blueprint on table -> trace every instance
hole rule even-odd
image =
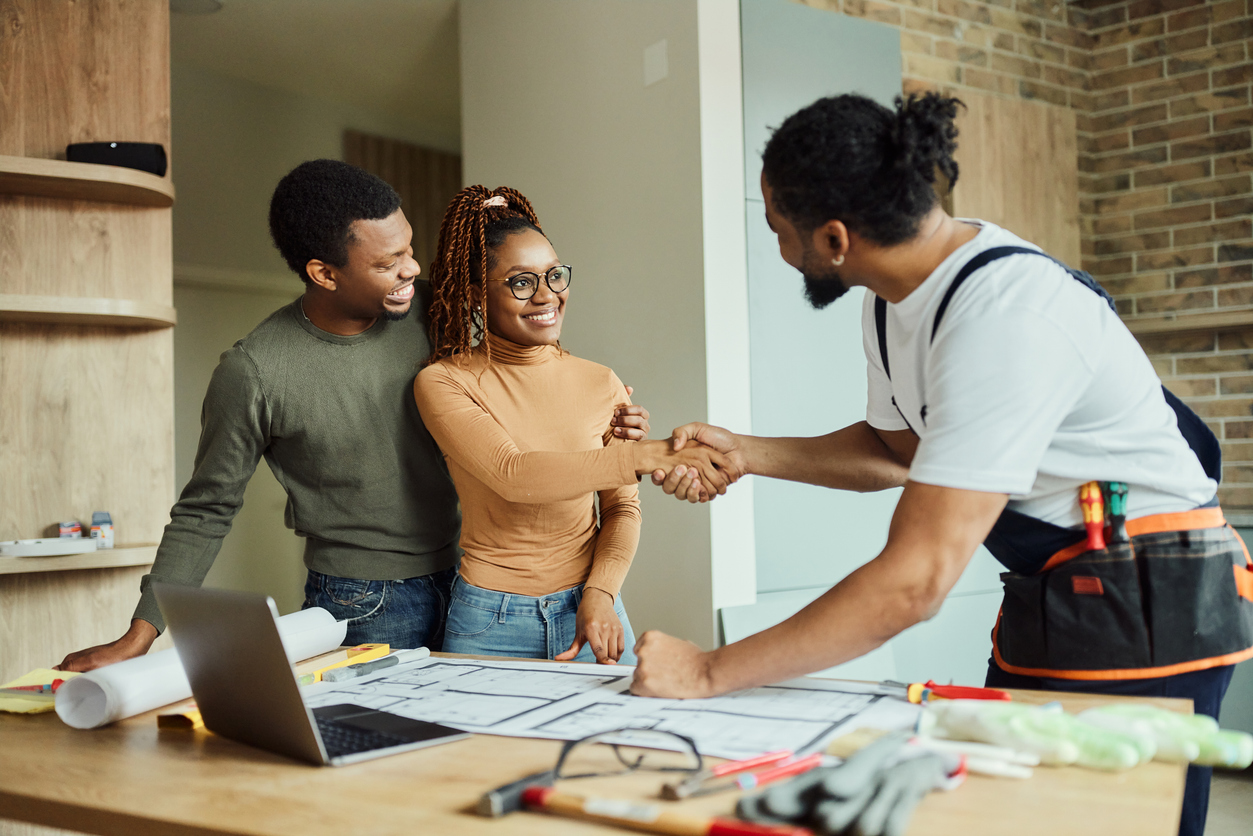
[[[675,700],[635,697],[628,693],[633,669],[584,664],[519,661],[507,662],[428,658],[419,663],[341,683],[309,686],[304,699],[311,708],[347,702],[475,732],[508,736],[570,740],[622,728],[662,729],[691,737],[704,755],[738,758],[784,748],[801,754],[821,748],[844,725],[850,730],[878,712],[891,725],[900,725],[904,706],[874,694],[856,692],[858,685],[830,680],[801,679],[708,699]]]

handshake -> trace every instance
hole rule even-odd
[[[748,472],[738,437],[726,430],[701,423],[692,423],[676,429],[669,439],[662,441],[645,441],[637,443],[636,470],[639,475],[650,474],[654,484],[660,486],[665,493],[693,503],[709,501],[726,492],[727,488]]]

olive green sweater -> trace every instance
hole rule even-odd
[[[304,562],[310,570],[341,577],[376,580],[416,577],[451,567],[457,562],[460,519],[456,494],[441,453],[423,424],[412,396],[413,379],[429,352],[424,317],[430,289],[419,280],[410,317],[396,323],[381,319],[365,333],[344,337],[321,331],[304,317],[299,301],[281,308],[221,356],[202,406],[202,429],[192,477],[171,512],[151,573],[144,576],[135,616],[165,629],[150,586],[153,580],[199,586],[211,566],[243,500],[244,490],[262,455],[287,493],[285,524],[306,539]]]

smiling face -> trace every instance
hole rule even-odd
[[[532,229],[526,229],[509,235],[492,253],[494,262],[488,271],[486,324],[488,331],[497,336],[520,345],[533,346],[556,344],[560,336],[569,289],[555,294],[541,277],[534,296],[526,300],[519,300],[511,293],[509,280],[521,273],[533,273],[542,277],[551,269],[561,264],[551,244],[544,235]]]
[[[382,316],[392,320],[402,319],[409,313],[414,295],[414,281],[420,273],[420,267],[414,258],[411,244],[412,230],[401,209],[385,218],[376,220],[356,220],[350,227],[353,240],[347,245],[348,261],[344,268],[333,268],[336,287],[333,296],[338,312],[347,319],[367,320]]]

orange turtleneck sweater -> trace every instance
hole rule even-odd
[[[421,371],[413,387],[423,421],[443,451],[463,508],[461,576],[470,584],[486,589],[538,597],[582,584],[617,595],[637,549],[641,518],[631,445],[611,435],[610,422],[615,405],[629,402],[624,386],[610,368],[560,352],[555,346],[522,347],[489,334],[491,364],[481,346],[467,356],[445,359]]]

